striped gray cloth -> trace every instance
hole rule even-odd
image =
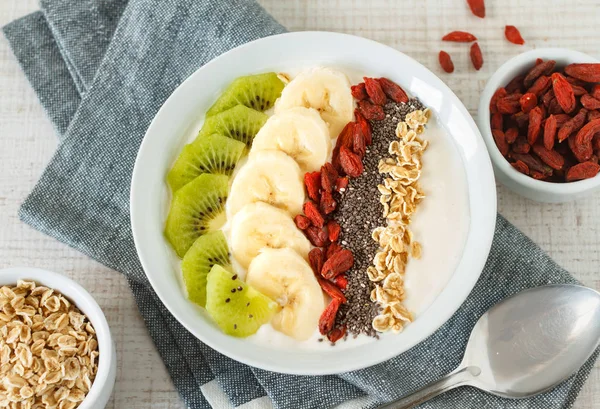
[[[500,216],[490,257],[477,285],[460,310],[440,329],[425,341],[398,357],[377,366],[336,376],[289,376],[252,368],[236,362],[207,347],[186,331],[169,313],[152,290],[137,258],[130,228],[129,209],[129,185],[135,156],[146,129],[163,102],[184,79],[209,60],[240,44],[286,30],[252,0],[41,0],[41,10],[5,26],[3,30],[24,72],[54,124],[61,143],[34,190],[22,205],[20,218],[27,223],[126,275],[148,329],[182,399],[192,409],[213,407],[278,408],[322,408],[340,405],[349,408],[371,408],[406,394],[447,373],[459,364],[470,330],[480,315],[498,301],[525,288],[552,283],[575,283],[574,279],[541,251],[538,247]],[[570,407],[592,368],[595,355],[578,373],[550,392],[525,400],[506,400],[466,387],[451,391],[424,404],[421,408],[514,408],[549,409]]]

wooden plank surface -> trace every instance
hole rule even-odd
[[[515,0],[488,2],[486,20],[471,16],[464,0],[369,0],[260,0],[261,4],[290,30],[324,30],[356,34],[387,44],[406,53],[434,71],[450,86],[475,117],[478,99],[486,81],[501,63],[520,52],[534,48],[554,46],[574,48],[600,59],[600,35],[596,26],[600,18],[600,3],[596,0],[560,1],[536,0],[525,2]],[[63,273],[75,279],[90,291],[102,307],[111,325],[119,359],[117,379],[113,396],[107,408],[150,409],[179,409],[184,407],[177,394],[145,328],[123,276],[21,223],[17,215],[18,206],[33,187],[57,146],[52,127],[14,58],[5,39],[0,39],[0,268],[25,265],[41,267]],[[553,205],[538,204],[524,199],[498,186],[498,210],[587,286],[600,290],[600,193],[573,203]],[[469,30],[478,36],[485,60],[482,70],[477,73],[470,64],[467,45],[443,43],[439,40],[444,33],[456,29]],[[600,408],[600,364],[597,364],[575,405],[576,409]],[[39,8],[35,0],[1,0],[0,5],[0,26]],[[517,25],[528,44],[522,47],[509,44],[503,37],[504,24]],[[453,75],[443,74],[437,64],[437,53],[442,48],[452,54],[456,68]]]

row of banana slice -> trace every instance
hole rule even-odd
[[[256,135],[247,160],[235,173],[226,205],[227,218],[230,222],[230,246],[233,256],[242,267],[247,268],[246,281],[251,285],[280,304],[282,308],[271,322],[273,328],[298,340],[306,340],[315,332],[319,317],[325,306],[323,293],[306,259],[312,245],[295,225],[292,218],[301,212],[305,197],[303,173],[319,170],[330,157],[332,141],[346,124],[352,120],[354,104],[348,79],[343,73],[327,68],[319,67],[303,71],[285,87],[280,98],[275,105],[275,112]]]

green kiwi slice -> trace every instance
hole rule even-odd
[[[202,137],[185,146],[168,174],[167,179],[172,191],[176,191],[198,176],[203,173],[211,173],[231,175],[237,163],[244,153],[245,148],[245,144],[241,142],[225,136],[217,134]]]
[[[217,114],[240,104],[262,112],[272,107],[284,88],[283,82],[278,78],[276,73],[268,73],[239,77],[232,82],[207,112],[206,116],[211,116]]]
[[[265,114],[243,105],[238,105],[213,116],[207,117],[203,126],[199,132],[198,139],[213,134],[221,134],[244,143],[250,148],[253,139],[269,117]]]
[[[165,235],[179,257],[183,257],[198,237],[222,227],[226,220],[224,207],[228,192],[229,177],[225,175],[209,174],[201,174],[176,192],[173,197],[165,228]]]
[[[238,337],[245,337],[253,334],[264,324],[270,321],[273,316],[280,308],[278,304],[241,280],[233,273],[218,265],[214,265],[207,276],[207,290],[206,309],[221,329],[227,334]]]
[[[181,263],[184,281],[188,294],[188,298],[193,302],[203,307],[206,305],[206,294],[207,276],[214,264],[218,264],[231,271],[228,245],[225,237],[222,231],[218,230],[199,237],[185,255]]]

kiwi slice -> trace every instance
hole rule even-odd
[[[253,139],[269,117],[265,114],[243,105],[238,105],[213,116],[207,117],[203,126],[200,131],[197,139],[216,133],[235,139],[244,143],[250,148]]]
[[[184,257],[181,265],[185,284],[188,294],[188,298],[193,302],[203,307],[206,305],[206,292],[207,276],[212,267],[216,264],[223,266],[227,269],[231,271],[228,245],[223,232],[219,230],[200,236],[193,244]]]
[[[166,179],[174,192],[198,176],[203,173],[213,173],[231,175],[237,163],[243,154],[245,149],[245,144],[241,142],[225,136],[217,134],[202,137],[187,145],[183,149],[169,173]]]
[[[264,324],[270,321],[273,316],[280,308],[278,304],[252,287],[242,281],[233,273],[218,265],[214,265],[207,276],[207,292],[206,309],[221,329],[227,334],[238,337],[245,337],[253,334]]]
[[[166,237],[179,257],[183,257],[199,236],[217,230],[224,224],[226,219],[224,211],[224,207],[228,192],[229,177],[225,175],[207,174],[201,174],[176,192],[175,191],[166,223],[165,232]]]
[[[264,111],[272,107],[284,88],[283,82],[278,78],[276,73],[272,72],[268,73],[238,77],[232,82],[207,112],[206,116],[211,116],[217,114],[233,107],[239,104],[252,108],[258,111]]]

